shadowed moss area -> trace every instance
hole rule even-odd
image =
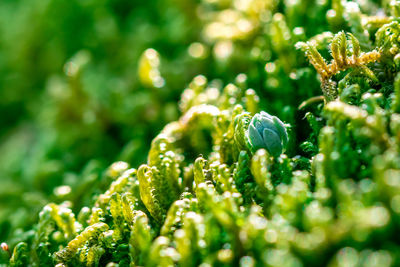
[[[0,185],[0,263],[12,266],[260,266],[400,266],[400,241],[396,234],[400,229],[400,35],[400,1],[230,0],[150,0],[146,1],[104,0],[6,0],[0,2]]]

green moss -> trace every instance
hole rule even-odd
[[[0,20],[12,20],[16,26],[0,27],[0,74],[0,87],[11,89],[0,91],[0,111],[7,113],[24,106],[8,120],[1,118],[0,171],[6,178],[1,180],[0,237],[9,244],[10,250],[1,252],[1,262],[16,266],[379,266],[400,266],[400,241],[395,237],[400,228],[400,147],[398,19],[398,2],[296,1],[180,1],[156,0],[134,3],[127,1],[32,1],[0,2]],[[26,21],[35,16],[30,35],[13,33],[26,31]]]

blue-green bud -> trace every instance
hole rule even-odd
[[[279,119],[275,116],[271,116],[271,115],[263,111],[254,115],[250,123],[248,130],[248,138],[250,149],[254,152],[260,148],[264,148],[273,156],[279,156],[288,143],[288,136],[285,124]]]

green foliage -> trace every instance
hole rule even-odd
[[[366,53],[361,53],[360,48],[360,44],[356,37],[352,33],[347,33],[347,37],[343,31],[336,34],[332,39],[330,47],[332,58],[333,58],[330,64],[328,64],[317,50],[313,43],[308,43],[300,42],[296,44],[298,48],[300,48],[304,51],[311,63],[313,65],[320,76],[321,82],[321,87],[325,97],[326,101],[333,101],[338,95],[335,82],[331,78],[336,74],[349,68],[355,68],[376,83],[377,79],[372,71],[368,67],[364,66],[369,63],[378,61],[382,54],[374,50]],[[349,52],[348,46],[351,46],[351,52]]]
[[[55,29],[68,29],[55,37],[53,44],[41,49],[40,39],[24,37],[12,52],[25,52],[25,57],[38,53],[40,60],[38,75],[30,78],[49,89],[31,92],[32,101],[22,94],[12,96],[17,103],[40,101],[13,119],[17,121],[27,118],[36,136],[31,153],[9,154],[32,139],[20,133],[29,126],[6,126],[13,134],[1,141],[0,152],[12,156],[9,165],[0,162],[5,174],[19,179],[4,179],[7,190],[0,190],[0,197],[10,202],[9,206],[1,204],[2,224],[12,255],[3,250],[0,260],[12,266],[355,266],[400,266],[400,242],[395,234],[400,230],[400,96],[398,3],[330,1],[183,1],[153,0],[147,2],[77,1],[61,2],[51,1],[32,1],[33,13],[21,10],[26,1],[0,3],[0,13],[8,14],[14,10],[39,17],[33,36],[48,36],[54,30],[45,24],[44,16],[52,15]],[[54,10],[89,20],[72,40],[68,19],[52,14]],[[26,74],[33,67],[7,54],[3,62],[0,46],[0,69],[18,67]],[[0,83],[26,92],[23,84],[8,79]],[[34,215],[38,206],[43,208],[37,217],[23,223],[31,207]],[[36,185],[16,206],[17,198],[30,185]],[[0,92],[0,96],[10,98],[10,93]],[[48,60],[57,54],[57,63]],[[11,29],[6,29],[5,36],[11,36]],[[7,110],[13,105],[8,104],[0,109]],[[65,65],[62,75],[60,63]],[[64,47],[59,44],[69,40]],[[108,168],[103,166],[114,161]]]
[[[11,258],[9,263],[11,267],[27,266],[29,262],[28,251],[27,243],[21,242],[15,246],[12,257]]]

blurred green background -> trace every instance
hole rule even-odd
[[[182,89],[194,74],[205,69],[199,64],[187,70],[186,65],[195,60],[187,53],[187,44],[197,38],[196,23],[181,10],[188,8],[184,2],[171,5],[166,1],[152,1],[32,0],[0,1],[0,219],[0,240],[7,240],[15,229],[28,227],[36,221],[38,211],[49,201],[60,201],[68,191],[85,191],[101,179],[102,171],[115,160],[123,160],[135,165],[144,162],[150,142],[166,122],[177,118],[177,100]],[[139,57],[150,46],[159,52],[161,65],[152,66],[168,77],[168,81],[153,86],[138,78]],[[61,185],[69,185],[66,191],[56,187]]]

